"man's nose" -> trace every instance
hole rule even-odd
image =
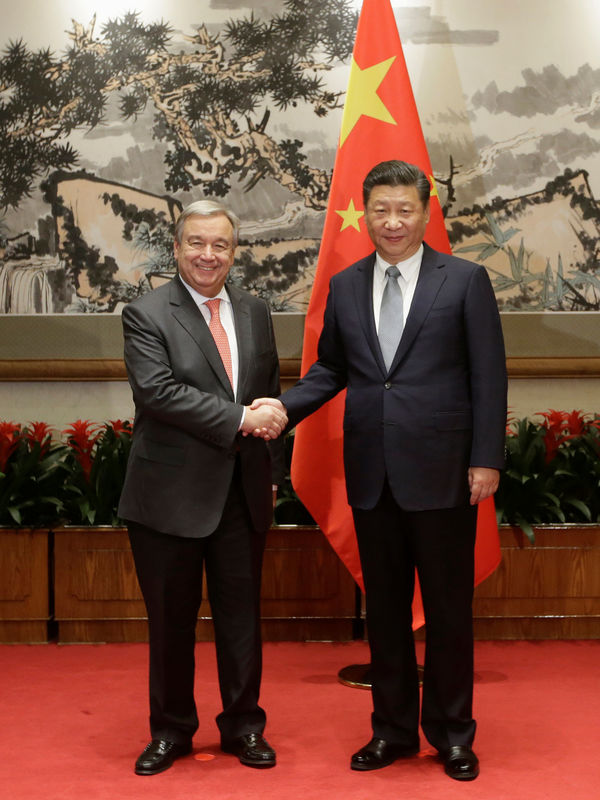
[[[386,221],[386,225],[388,228],[395,229],[403,224],[402,218],[398,215],[391,214]]]

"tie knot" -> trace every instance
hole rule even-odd
[[[219,316],[219,306],[221,301],[220,298],[214,298],[205,302],[211,314],[211,318],[213,315]]]
[[[388,266],[386,270],[386,275],[390,278],[392,278],[397,279],[401,273],[396,265],[391,265],[393,266]]]

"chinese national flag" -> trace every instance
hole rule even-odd
[[[365,228],[362,198],[362,181],[372,167],[383,160],[400,159],[417,165],[431,178],[431,218],[424,238],[435,249],[449,253],[450,249],[441,209],[393,12],[389,0],[364,0],[358,25],[323,235],[315,278],[305,323],[302,368],[303,375],[316,359],[330,277],[373,251],[373,246]],[[292,463],[292,480],[296,491],[358,584],[363,587],[359,558],[351,511],[346,498],[342,446],[342,421],[345,396],[344,391],[297,426]],[[492,498],[479,506],[476,547],[476,584],[496,569],[500,559],[499,539]],[[414,628],[424,623],[420,594],[417,590],[413,606]]]

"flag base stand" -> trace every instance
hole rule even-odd
[[[346,666],[339,670],[338,675],[339,682],[346,686],[353,688],[367,689],[371,688],[370,672],[371,664],[356,664]],[[419,681],[420,686],[423,682],[423,666],[417,665]]]

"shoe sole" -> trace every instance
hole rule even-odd
[[[239,754],[232,748],[222,745],[221,748],[222,752],[233,755],[239,758],[240,763],[246,766],[262,769],[269,768],[276,766],[276,758],[274,757],[270,760],[261,761],[257,760],[249,759]]]
[[[372,766],[351,763],[351,769],[357,771],[372,771],[389,766],[398,760],[415,756],[420,752],[420,748],[416,748],[414,749],[406,750],[390,760],[385,761]]]
[[[479,774],[479,770],[463,774],[453,774],[449,771],[445,770],[446,774],[451,778],[460,781],[471,781],[476,779]]]
[[[240,763],[246,766],[262,769],[270,768],[276,766],[276,760],[271,761],[261,762],[245,759],[243,757],[239,757]]]
[[[355,771],[372,771],[384,768],[394,763],[398,759],[392,759],[394,760],[379,763],[379,764],[373,766],[361,765],[356,765],[351,762],[351,769]]]
[[[145,776],[149,776],[153,775],[158,774],[167,770],[174,765],[172,761],[171,763],[165,766],[161,767],[157,769],[151,770],[134,769],[135,775]]]

